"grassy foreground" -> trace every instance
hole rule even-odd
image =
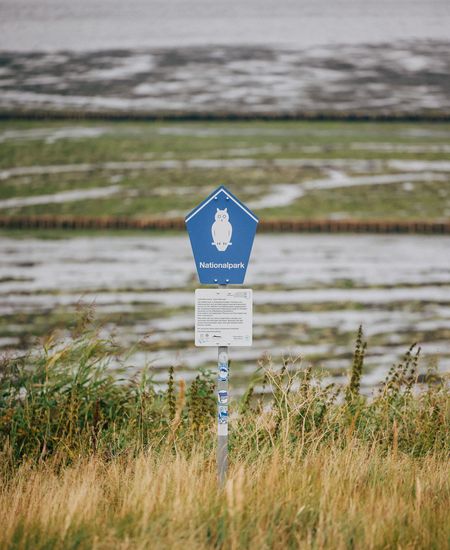
[[[145,372],[131,379],[113,377],[107,369],[115,347],[80,325],[69,342],[46,341],[43,351],[18,359],[3,360],[0,371],[0,507],[2,511],[1,548],[404,548],[446,548],[449,543],[448,511],[450,503],[448,459],[450,429],[448,389],[445,382],[430,372],[417,392],[417,353],[412,347],[392,370],[371,400],[365,398],[358,392],[366,347],[359,331],[347,387],[325,386],[311,376],[310,370],[286,358],[279,367],[267,364],[241,401],[231,405],[230,476],[224,488],[218,490],[215,471],[215,401],[212,375],[202,371],[188,389],[169,372],[167,388],[159,390]],[[260,397],[263,386],[269,391],[264,399]]]
[[[148,453],[109,462],[96,457],[81,461],[59,473],[48,466],[22,467],[10,482],[4,484],[0,499],[3,514],[0,542],[3,548],[319,548],[410,548],[445,549],[448,543],[448,507],[449,503],[448,470],[443,461],[432,455],[419,461],[390,452],[387,456],[349,436],[343,449],[337,444],[288,450],[281,444],[251,460],[243,457],[232,466],[229,479],[224,490],[218,492],[214,471],[213,456],[195,452],[192,456]]]

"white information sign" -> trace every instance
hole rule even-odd
[[[252,289],[196,289],[195,294],[195,345],[199,347],[206,346],[234,346],[243,347],[252,345]]]

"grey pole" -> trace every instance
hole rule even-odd
[[[229,374],[229,367],[228,346],[218,346],[218,378],[217,382],[218,418],[218,436],[217,457],[218,479],[220,485],[224,485],[227,476],[228,456],[228,418],[229,390],[228,386]],[[219,288],[226,288],[226,285],[219,285]]]
[[[229,400],[228,385],[229,367],[228,346],[220,346],[218,349],[218,379],[217,386],[218,408],[218,439],[217,456],[218,476],[219,482],[222,486],[226,480],[228,460],[228,404]]]

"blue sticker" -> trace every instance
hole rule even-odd
[[[220,364],[219,365],[219,372],[218,379],[221,381],[227,381],[228,379],[228,366],[226,363],[222,363]]]
[[[228,423],[228,407],[226,406],[219,406],[218,409],[218,420],[219,424],[224,424]]]
[[[224,404],[224,405],[228,403],[228,394],[226,390],[219,390],[218,393],[218,400],[220,404]]]

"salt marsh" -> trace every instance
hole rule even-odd
[[[238,195],[262,219],[426,220],[447,221],[450,212],[449,161],[450,126],[446,123],[251,122],[247,123],[95,123],[68,121],[3,121],[0,125],[0,215],[76,215],[140,217],[183,216],[221,182]],[[441,370],[450,368],[450,237],[444,236],[394,235],[257,235],[246,283],[255,290],[254,347],[232,350],[233,381],[240,389],[267,353],[278,363],[283,354],[302,355],[303,363],[328,371],[331,380],[342,380],[351,361],[351,352],[357,327],[363,323],[369,342],[364,383],[367,391],[414,341],[423,347],[422,369],[436,362]],[[42,233],[21,230],[0,233],[0,353],[24,353],[55,328],[64,338],[76,325],[77,309],[93,304],[102,335],[117,341],[117,367],[128,355],[129,374],[148,364],[158,382],[165,382],[168,366],[175,365],[179,376],[191,378],[199,367],[214,367],[215,351],[193,348],[195,270],[186,234],[66,232],[46,230]]]

